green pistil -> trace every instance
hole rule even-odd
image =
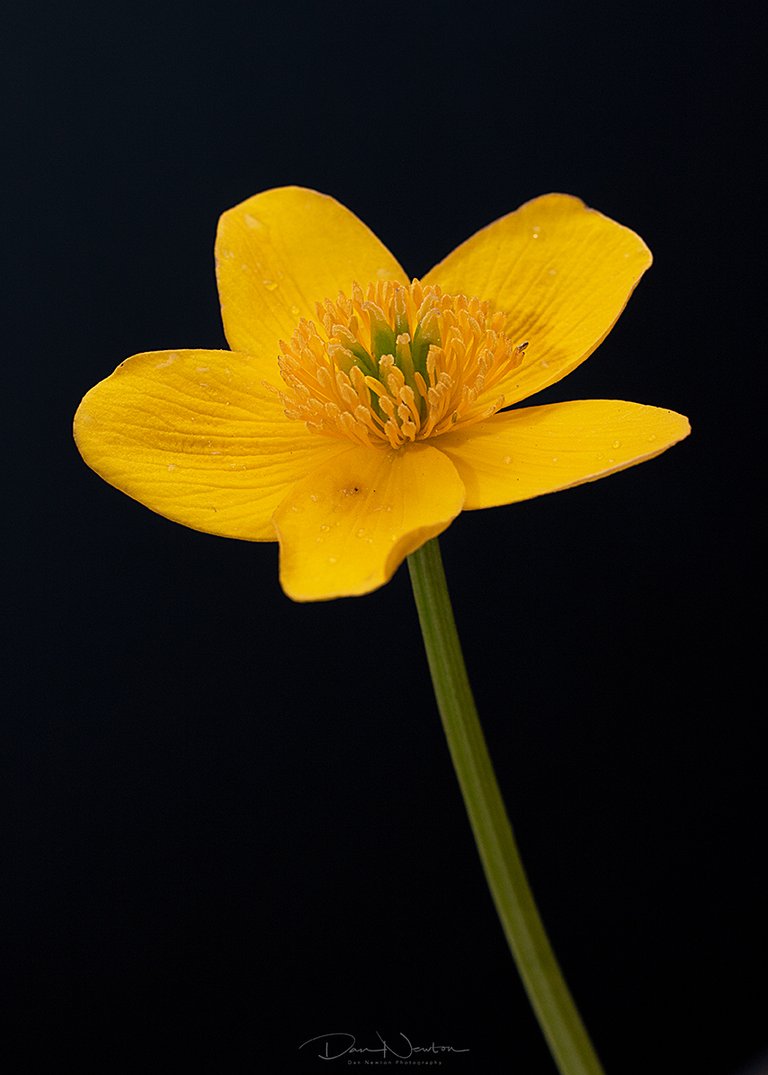
[[[412,388],[421,420],[426,417],[426,402],[420,392],[416,382],[410,337],[406,332],[397,337],[395,360],[403,375],[407,384]]]
[[[342,344],[345,349],[353,355],[356,361],[349,365],[357,364],[365,374],[378,377],[378,363],[365,349],[351,332],[343,326],[336,326],[335,333],[335,338]]]
[[[416,374],[420,373],[425,383],[429,383],[427,372],[427,359],[430,347],[441,344],[438,310],[432,308],[417,325],[412,340],[409,330],[405,297],[398,290],[394,297],[394,328],[385,318],[382,310],[373,302],[364,303],[364,307],[370,318],[371,336],[370,352],[366,350],[349,329],[337,325],[334,332],[335,342],[341,346],[335,354],[335,361],[347,374],[352,365],[357,365],[365,375],[372,376],[386,384],[386,379],[380,370],[380,360],[386,356],[391,356],[404,377],[405,383],[412,389],[422,420],[426,415],[427,405],[418,388]],[[383,417],[376,393],[370,392],[371,406],[376,414]]]
[[[412,357],[412,353],[410,343],[410,338],[407,333],[397,336],[395,355],[395,360],[396,364],[402,372],[407,383],[416,391],[415,372]]]
[[[426,368],[429,350],[430,346],[441,344],[439,329],[439,319],[437,310],[433,309],[428,311],[421,322],[417,325],[411,347],[411,353],[414,370],[420,372],[428,384]]]
[[[395,355],[396,337],[395,332],[391,325],[387,322],[378,306],[372,303],[366,303],[365,307],[371,319],[371,347],[373,355],[377,362],[383,355]]]

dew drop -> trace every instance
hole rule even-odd
[[[263,284],[266,289],[270,291],[273,291],[277,289],[278,285],[274,280],[270,279],[263,279]]]
[[[241,266],[241,271],[245,273],[251,272],[250,271],[250,266],[246,263],[242,263]]]
[[[177,465],[175,464],[168,464],[167,469],[169,472],[173,472],[177,469]]]
[[[291,314],[296,317],[300,314],[300,312],[299,307],[295,305],[290,306]]]
[[[320,501],[320,496],[316,494],[310,494],[310,498],[309,499],[314,503],[316,503]]]
[[[291,506],[291,511],[295,513],[298,513],[304,510],[298,505],[295,504]]]
[[[554,463],[558,463],[559,461],[559,457],[557,456],[553,456],[551,461]]]
[[[540,230],[541,232],[540,226],[533,226],[531,235],[533,239],[538,239],[540,236]]]
[[[509,465],[512,461],[512,457],[509,455],[505,455],[503,458],[503,462],[504,464]]]
[[[615,439],[612,443],[612,447],[615,449],[620,447],[621,446],[621,442],[619,439]]]
[[[548,269],[548,275],[552,277],[553,277],[557,274],[557,270],[553,268],[549,268],[551,269]]]
[[[607,460],[608,465],[609,464],[613,464],[615,463],[615,459],[611,457],[610,456]]]
[[[265,231],[266,227],[261,220],[251,214],[247,213],[244,216],[245,222],[249,228],[258,231]]]
[[[366,535],[366,531],[365,528],[360,527],[357,531],[357,537],[360,538],[364,537]]]
[[[549,363],[546,359],[541,359],[539,364],[541,368],[545,369],[549,367]]]
[[[337,562],[337,557],[331,556],[332,557],[328,557],[328,563],[331,564],[336,564]]]
[[[330,528],[328,524],[322,524],[319,529],[323,532],[327,532],[331,529]]]
[[[648,435],[647,440],[650,442],[654,441],[657,439],[657,435],[654,433],[652,433]]]

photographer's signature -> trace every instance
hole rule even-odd
[[[358,1046],[355,1035],[343,1032],[337,1032],[315,1036],[302,1043],[299,1048],[313,1045],[318,1049],[317,1057],[324,1060],[332,1060],[349,1055],[375,1055],[385,1059],[389,1057],[401,1060],[427,1055],[440,1055],[448,1053],[467,1053],[469,1049],[456,1048],[450,1045],[438,1045],[433,1041],[428,1045],[416,1045],[401,1031],[396,1037],[394,1046],[377,1031],[376,1036],[380,1044],[369,1046]]]

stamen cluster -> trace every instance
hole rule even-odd
[[[506,333],[507,315],[479,298],[444,294],[440,287],[414,281],[408,286],[390,281],[369,284],[365,292],[353,283],[351,299],[340,292],[335,302],[327,298],[316,306],[318,324],[302,318],[288,343],[280,341],[279,367],[288,391],[280,392],[289,418],[303,420],[310,430],[374,446],[388,443],[393,449],[416,440],[433,437],[492,415],[504,405],[504,395],[493,392],[513,369],[520,365],[526,343],[514,344]]]

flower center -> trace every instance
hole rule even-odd
[[[521,363],[526,343],[515,344],[505,332],[508,316],[501,311],[491,312],[490,303],[471,296],[443,294],[439,286],[423,285],[415,279],[409,287],[390,281],[369,284],[366,291],[353,283],[351,299],[340,293],[335,301],[326,299],[316,307],[320,329],[312,322],[302,318],[288,343],[280,341],[279,367],[288,391],[280,392],[289,418],[303,420],[310,430],[371,445],[387,445],[395,449],[410,441],[433,437],[492,415],[504,405],[504,394],[497,392],[504,378]]]

